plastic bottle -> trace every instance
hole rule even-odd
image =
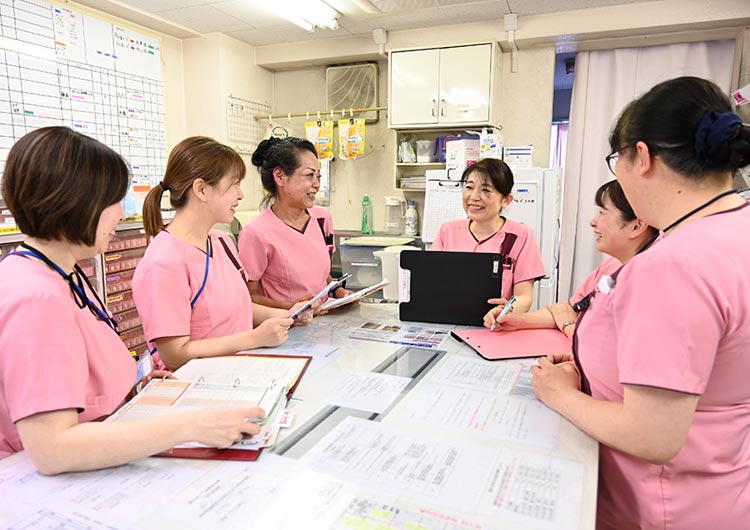
[[[372,206],[369,199],[369,197],[366,193],[363,198],[362,205],[362,211],[361,234],[373,234],[372,221]]]
[[[412,236],[416,236],[418,232],[418,214],[415,201],[409,200],[404,219],[405,221],[405,235]]]

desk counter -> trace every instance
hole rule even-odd
[[[528,367],[536,360],[487,362],[448,336],[438,350],[349,338],[352,330],[370,322],[370,326],[409,326],[397,320],[395,305],[362,303],[316,319],[310,326],[291,329],[289,343],[273,350],[311,354],[314,358],[289,405],[295,416],[293,427],[283,430],[277,445],[254,462],[211,461],[150,458],[112,469],[47,477],[38,474],[24,452],[0,461],[0,528],[68,529],[121,528],[146,529],[260,528],[382,530],[452,530],[509,528],[550,530],[594,528],[599,444],[536,400],[531,392]],[[384,405],[361,410],[355,404],[367,393],[371,402],[391,396]],[[413,323],[425,332],[443,331],[447,327]]]

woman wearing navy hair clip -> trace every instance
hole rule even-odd
[[[610,137],[611,154],[606,159],[638,217],[661,232],[648,248],[634,257],[593,294],[577,325],[572,354],[550,355],[533,368],[533,384],[538,397],[601,442],[597,529],[746,530],[750,525],[750,386],[746,381],[750,368],[750,276],[747,272],[750,261],[750,206],[731,188],[733,171],[750,163],[750,129],[731,110],[729,99],[713,83],[699,78],[685,77],[663,82],[625,108]]]

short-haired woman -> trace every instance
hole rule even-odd
[[[238,409],[228,408],[183,412],[155,418],[128,422],[103,423],[94,421],[109,415],[122,403],[136,381],[136,365],[117,333],[116,325],[76,262],[105,251],[123,212],[120,202],[125,196],[129,182],[128,166],[120,156],[100,142],[64,127],[47,127],[27,134],[9,150],[1,192],[26,240],[0,263],[0,426],[0,458],[25,449],[38,469],[46,474],[95,469],[119,465],[192,441],[225,448],[246,434],[257,434],[259,427],[244,420],[265,414],[258,408]]]
[[[461,177],[463,206],[468,218],[444,223],[440,226],[438,234],[430,249],[432,250],[499,253],[505,256],[502,278],[502,287],[499,299],[490,299],[489,303],[497,304],[501,310],[512,295],[518,299],[512,309],[515,314],[526,312],[532,306],[534,282],[545,275],[542,259],[533,229],[526,225],[512,221],[502,215],[502,210],[513,202],[512,190],[514,183],[512,171],[502,160],[484,159],[467,167]]]

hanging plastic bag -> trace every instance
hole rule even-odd
[[[339,155],[341,159],[353,159],[365,153],[365,120],[362,118],[351,118],[338,121],[339,131]]]
[[[315,145],[318,154],[318,158],[323,159],[329,159],[333,158],[333,120],[319,120],[313,121],[305,122],[305,126],[306,138]]]

